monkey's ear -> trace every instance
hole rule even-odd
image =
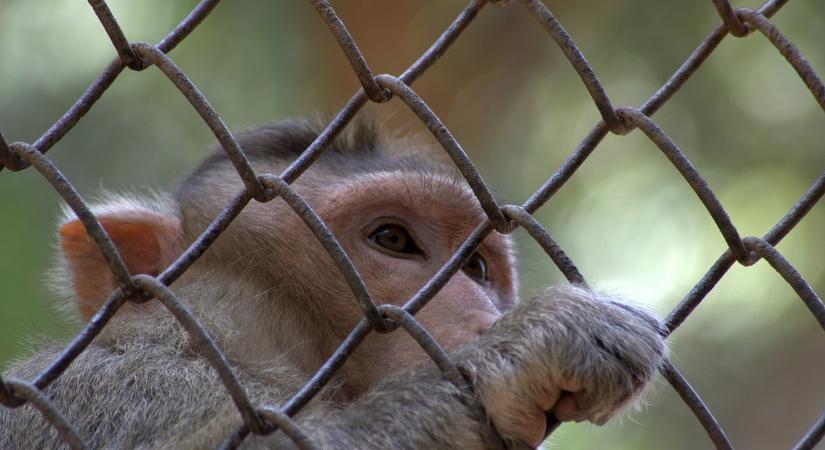
[[[131,274],[143,274],[156,275],[163,271],[183,250],[180,219],[175,216],[135,205],[109,205],[95,215],[110,237]],[[60,243],[76,296],[78,308],[84,321],[88,321],[117,287],[116,282],[95,241],[88,235],[84,226],[79,220],[73,219],[59,227]]]

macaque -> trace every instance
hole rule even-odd
[[[514,252],[510,237],[494,232],[416,317],[449,354],[472,389],[466,390],[450,382],[406,332],[370,333],[320,394],[294,417],[317,448],[366,449],[488,449],[491,424],[504,448],[537,447],[545,437],[549,413],[563,421],[589,421],[600,424],[637,399],[663,362],[665,347],[657,319],[616,299],[572,284],[551,288],[519,303]],[[256,406],[281,406],[323,363],[364,315],[342,275],[316,238],[281,198],[267,203],[251,202],[201,258],[171,288],[216,340]],[[378,304],[402,305],[441,267],[471,231],[486,218],[476,199],[454,167],[379,135],[374,125],[362,123],[347,135],[339,137],[293,185],[325,221],[348,254]],[[45,392],[91,448],[215,448],[243,422],[222,383],[188,335],[160,303],[151,301],[122,308],[94,341]],[[194,240],[243,187],[229,159],[218,149],[170,194],[144,198],[111,196],[93,209],[132,274],[158,275]],[[69,214],[59,227],[61,255],[55,277],[60,285],[72,288],[71,302],[87,321],[117,287],[99,251],[78,220]],[[278,174],[316,138],[320,128],[309,121],[297,120],[268,125],[237,136],[256,172]],[[15,409],[0,407],[0,449],[58,448],[65,446],[52,426],[29,404]],[[60,344],[49,344],[7,370],[3,379],[31,380],[61,351]],[[282,430],[268,435],[248,435],[243,448],[295,448]]]

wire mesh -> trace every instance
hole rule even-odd
[[[414,317],[466,262],[492,230],[507,234],[523,226],[570,282],[582,283],[586,280],[546,229],[533,216],[575,173],[608,133],[625,135],[639,128],[664,154],[701,200],[729,247],[665,319],[665,336],[681,325],[736,262],[747,267],[764,258],[794,290],[825,331],[825,305],[802,276],[775,248],[825,194],[825,173],[819,176],[805,193],[763,237],[741,237],[717,196],[686,156],[651,118],[690,78],[728,34],[741,38],[760,32],[781,53],[798,74],[821,107],[825,110],[825,85],[800,52],[769,19],[788,1],[769,0],[758,9],[734,8],[725,0],[712,0],[722,21],[699,45],[663,85],[638,108],[615,107],[589,63],[551,11],[541,0],[520,0],[551,37],[579,75],[602,118],[551,177],[521,205],[498,205],[491,191],[448,128],[410,86],[446,52],[488,2],[472,0],[424,54],[399,76],[375,75],[333,6],[327,0],[310,0],[334,36],[362,85],[312,144],[279,175],[255,173],[234,136],[204,96],[167,54],[189,35],[220,1],[204,0],[158,44],[130,43],[104,0],[88,0],[118,54],[71,108],[34,143],[15,142],[10,145],[0,133],[0,170],[20,171],[30,167],[39,172],[75,213],[98,246],[119,287],[82,330],[45,369],[31,381],[0,379],[0,404],[11,409],[30,402],[54,427],[71,448],[86,448],[82,437],[43,393],[89,345],[123,304],[159,300],[195,341],[201,353],[218,374],[243,419],[243,425],[226,437],[221,447],[236,448],[249,433],[266,434],[282,429],[299,448],[312,448],[312,444],[292,417],[325,386],[370,331],[389,332],[401,327],[412,336],[453,383],[466,383],[443,350]],[[174,84],[216,136],[244,184],[245,190],[234,198],[177,260],[156,277],[130,274],[110,238],[74,187],[44,154],[83,118],[124,69],[140,71],[155,65]],[[267,202],[280,197],[296,212],[337,264],[365,315],[321,368],[280,408],[252,404],[226,357],[186,305],[168,288],[206,251],[250,201]],[[381,103],[398,96],[436,138],[468,182],[488,218],[474,230],[440,270],[401,307],[377,306],[352,262],[322,220],[290,186],[307,169],[368,101]],[[716,448],[727,449],[733,446],[712,413],[671,361],[661,371],[704,428]],[[799,440],[794,449],[812,449],[825,436],[825,412]]]

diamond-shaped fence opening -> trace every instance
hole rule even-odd
[[[311,448],[301,428],[290,419],[322,389],[362,340],[373,330],[388,330],[392,323],[412,335],[449,379],[463,386],[464,381],[447,355],[415,319],[415,315],[461,267],[491,231],[506,233],[522,227],[541,247],[570,282],[586,283],[579,270],[533,214],[562,188],[608,134],[643,133],[672,163],[674,176],[681,176],[697,195],[729,247],[666,318],[664,332],[667,336],[683,323],[736,262],[747,267],[764,258],[791,287],[825,331],[825,305],[801,275],[775,248],[825,194],[825,173],[819,176],[805,193],[763,237],[742,237],[718,198],[686,156],[651,117],[692,77],[722,40],[730,35],[741,38],[761,35],[784,56],[821,107],[825,110],[825,85],[793,43],[770,20],[787,1],[770,0],[758,9],[735,9],[725,0],[712,1],[722,21],[697,47],[661,88],[639,107],[616,107],[581,51],[545,3],[539,0],[520,1],[558,46],[578,74],[602,118],[551,177],[521,205],[500,205],[449,129],[410,86],[450,48],[486,4],[483,0],[472,0],[425,53],[399,75],[375,74],[331,4],[325,0],[310,0],[334,36],[362,85],[312,144],[281,174],[259,174],[249,165],[237,141],[201,92],[167,54],[197,27],[220,1],[204,0],[158,44],[130,42],[104,0],[88,0],[118,55],[72,107],[34,143],[8,143],[0,133],[0,165],[6,172],[27,170],[39,172],[76,214],[99,247],[119,287],[93,318],[51,364],[30,380],[0,379],[0,405],[13,409],[29,402],[49,421],[72,448],[85,448],[83,437],[42,392],[63,373],[106,326],[117,310],[127,302],[153,298],[162,303],[192,338],[221,379],[243,419],[243,425],[225,438],[223,448],[234,448],[251,433],[269,433],[281,429],[301,448]],[[125,69],[136,71],[159,69],[193,107],[218,139],[246,187],[174,263],[157,276],[131,275],[100,223],[70,182],[45,154],[77,124]],[[338,264],[365,316],[322,368],[279,408],[252,403],[225,357],[199,322],[169,288],[206,250],[250,201],[265,202],[281,197],[304,222]],[[464,176],[487,216],[432,279],[401,307],[376,306],[359,274],[325,224],[290,186],[368,102],[383,103],[396,96],[430,131]],[[732,448],[730,441],[704,402],[670,361],[662,373],[699,421],[716,448]],[[796,449],[814,448],[825,433],[825,413],[799,439]]]

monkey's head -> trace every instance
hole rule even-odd
[[[327,224],[360,273],[376,303],[402,305],[437,272],[484,216],[477,200],[451,163],[437,164],[397,142],[382,142],[371,125],[359,124],[352,133],[338,138],[292,186]],[[316,370],[364,315],[338,267],[306,225],[281,198],[264,204],[252,201],[194,266],[172,287],[202,315],[219,310],[237,329],[231,333],[235,340],[224,337],[230,358],[266,358],[285,353],[308,372]],[[115,201],[94,210],[132,273],[159,273],[190,245],[242,190],[242,183],[224,151],[217,151],[183,181],[170,202]],[[507,236],[492,233],[468,262],[416,317],[447,350],[474,339],[515,303],[517,291],[511,244]],[[370,334],[342,369],[346,390],[355,395],[386,374],[423,361],[427,356],[405,332]],[[67,220],[60,229],[61,241],[83,316],[88,319],[116,286],[98,251],[77,220]],[[290,121],[267,126],[239,135],[238,140],[257,173],[280,174],[318,135],[319,127],[306,121]],[[139,320],[140,312],[132,309],[121,314]]]

